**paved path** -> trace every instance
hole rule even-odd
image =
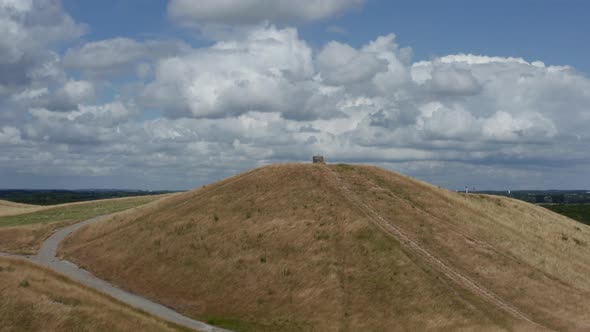
[[[187,317],[169,308],[132,293],[126,291],[116,287],[109,283],[96,277],[89,272],[68,261],[61,260],[56,257],[58,246],[67,236],[80,228],[84,226],[104,219],[106,216],[93,218],[64,228],[56,232],[43,242],[39,251],[35,256],[24,256],[8,254],[0,252],[0,256],[7,257],[16,257],[29,260],[38,264],[45,266],[74,280],[119,300],[133,307],[170,322],[199,331],[212,332],[220,332],[227,331]]]

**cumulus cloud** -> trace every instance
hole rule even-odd
[[[444,95],[473,95],[478,93],[481,87],[478,81],[468,69],[455,68],[452,66],[437,66],[431,73],[431,78],[426,83],[427,87],[434,92]]]
[[[0,75],[0,181],[54,175],[84,174],[110,181],[111,186],[186,188],[265,163],[307,160],[311,154],[325,154],[330,161],[375,163],[446,185],[460,185],[469,174],[484,178],[490,186],[518,182],[529,170],[535,181],[550,173],[583,174],[589,165],[590,78],[568,66],[552,66],[515,57],[492,57],[468,54],[446,55],[415,63],[410,47],[399,46],[394,34],[376,37],[357,47],[341,41],[329,41],[314,49],[299,34],[296,28],[257,22],[266,19],[281,23],[294,20],[313,20],[333,15],[362,3],[357,1],[323,2],[324,6],[311,6],[309,2],[289,2],[289,14],[274,7],[277,2],[249,1],[252,6],[264,4],[267,11],[250,13],[234,1],[199,2],[199,9],[192,2],[172,1],[168,9],[172,17],[206,22],[247,23],[251,25],[229,29],[210,43],[196,47],[177,40],[136,40],[125,37],[86,42],[61,53],[58,43],[77,37],[84,29],[63,12],[57,1],[0,1],[0,27],[15,26],[15,42],[0,41]]]
[[[46,0],[1,0],[0,5],[0,64],[17,64],[29,58],[34,57],[48,46],[54,43],[79,37],[84,32],[84,27],[74,22],[71,17],[64,13],[58,1]]]
[[[122,37],[86,43],[79,47],[70,49],[66,53],[63,60],[66,66],[96,74],[120,74],[130,68],[142,61],[152,60],[167,56],[179,55],[190,48],[184,42],[168,40],[149,40],[141,42],[131,39]],[[146,71],[145,67],[139,70]],[[147,63],[141,63],[144,67]]]
[[[315,21],[340,14],[348,10],[361,6],[366,0],[302,0],[298,1],[282,0],[201,0],[197,2],[189,0],[171,0],[168,6],[168,12],[171,18],[185,22],[190,22],[199,24],[212,23],[235,24],[250,24],[268,21],[279,23],[288,23],[296,21]]]
[[[52,47],[59,43],[77,38],[84,32],[85,27],[74,22],[72,18],[64,12],[59,2],[50,0],[24,0],[20,1],[2,0],[0,4],[0,97],[24,89],[38,81],[56,79],[62,74],[56,63],[57,55],[51,51]]]
[[[70,111],[76,109],[80,104],[87,103],[94,101],[96,97],[96,91],[95,84],[90,81],[69,79],[62,84],[54,83],[52,89],[45,87],[30,87],[12,95],[11,101],[23,108],[30,107],[37,108],[41,107],[56,111]]]
[[[241,114],[250,111],[275,111],[294,114],[296,107],[305,112],[305,103],[312,97],[311,93],[316,93],[302,82],[309,81],[314,73],[311,50],[305,42],[299,39],[297,31],[291,28],[279,29],[267,25],[252,30],[246,39],[226,40],[204,49],[197,49],[187,55],[168,58],[159,61],[155,70],[155,80],[146,86],[144,92],[145,100],[149,103],[160,107],[171,116],[208,117],[222,117]]]
[[[9,126],[5,126],[0,128],[0,144],[4,146],[13,145],[19,144],[22,143],[21,134],[19,129],[14,127]]]
[[[132,117],[136,114],[134,109],[119,102],[114,102],[101,105],[79,105],[77,110],[66,112],[56,112],[43,108],[34,108],[29,111],[34,120],[26,127],[26,138],[33,140],[74,145],[83,144],[99,144],[107,142],[113,142],[121,136],[117,131],[117,126],[124,124]]]
[[[379,72],[387,71],[388,62],[384,59],[380,59],[378,53],[357,50],[346,44],[333,41],[327,44],[319,53],[316,60],[325,82],[329,84],[338,85],[369,81]]]

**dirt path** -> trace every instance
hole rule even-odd
[[[99,291],[127,304],[133,307],[170,322],[199,331],[212,332],[218,332],[227,331],[187,317],[169,308],[132,293],[126,291],[116,287],[109,283],[96,277],[89,272],[81,268],[70,262],[62,260],[56,257],[58,247],[63,240],[70,234],[84,226],[104,219],[106,216],[93,218],[61,229],[44,241],[38,253],[33,256],[23,256],[1,253],[0,256],[27,259],[38,264],[45,266],[78,282]]]
[[[337,188],[340,189],[345,198],[365,214],[375,224],[381,229],[392,236],[399,242],[408,249],[424,259],[429,265],[463,288],[468,290],[502,310],[517,318],[528,322],[540,329],[551,331],[551,329],[539,323],[534,321],[516,308],[503,300],[491,291],[486,289],[472,280],[462,274],[449,265],[437,258],[431,253],[408,236],[390,221],[386,219],[373,209],[362,201],[345,185],[336,172],[326,166],[326,168],[332,177]]]

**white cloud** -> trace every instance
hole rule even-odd
[[[60,57],[56,50],[61,43],[74,40],[83,34],[85,30],[84,26],[75,22],[68,14],[64,12],[60,2],[52,0],[31,0],[15,1],[1,0],[0,5],[0,108],[11,109],[24,107],[53,98],[50,95],[54,86],[60,86],[66,79],[66,75],[61,66]],[[10,114],[5,117],[13,120],[19,116]]]
[[[481,86],[469,69],[456,68],[452,66],[444,65],[435,67],[432,71],[430,80],[426,82],[426,86],[436,93],[439,93],[445,95],[473,95],[478,93],[481,88]]]
[[[311,50],[306,43],[300,40],[295,29],[278,29],[272,26],[262,26],[252,30],[246,39],[227,40],[217,43],[209,48],[197,49],[186,55],[160,60],[155,69],[155,80],[147,85],[144,91],[145,99],[152,104],[162,107],[164,111],[173,116],[212,117],[221,117],[240,114],[250,111],[276,111],[288,113],[301,106],[309,96],[309,90],[302,81],[310,80],[314,72],[312,61]]]
[[[0,35],[0,53],[5,64],[0,63],[0,182],[17,175],[92,174],[134,187],[185,188],[264,163],[307,160],[311,154],[322,153],[331,161],[365,162],[395,168],[446,184],[458,183],[471,173],[484,177],[494,186],[499,178],[514,182],[530,168],[537,177],[568,168],[568,174],[584,174],[590,163],[587,148],[590,138],[590,79],[573,68],[517,58],[479,56],[468,54],[449,55],[413,63],[411,48],[399,47],[393,34],[378,37],[359,47],[332,40],[314,51],[295,28],[284,28],[266,23],[228,28],[208,45],[195,48],[176,40],[135,40],[123,37],[89,42],[61,53],[56,45],[79,35],[84,29],[64,14],[56,1],[0,1],[0,31],[15,38],[13,43]],[[289,14],[274,7],[277,2],[254,1],[234,3],[226,2],[192,2],[172,1],[169,10],[173,18],[194,19],[199,23],[253,23],[265,18],[281,23],[293,20],[314,20],[340,12],[362,2],[322,2],[326,7],[289,1]],[[264,3],[268,9],[259,14],[248,10]],[[186,15],[173,15],[184,6]]]
[[[8,0],[1,0],[0,5],[0,64],[16,64],[28,58],[36,57],[40,53],[44,52],[46,47],[54,43],[79,37],[84,32],[84,27],[74,22],[62,9],[58,2],[49,0],[24,0],[20,1]]]
[[[170,40],[149,40],[141,42],[131,39],[122,37],[97,41],[84,44],[81,47],[69,49],[64,56],[64,62],[66,66],[73,68],[81,69],[96,74],[106,74],[110,73],[119,74],[123,71],[131,69],[132,64],[142,61],[149,60],[172,55],[178,55],[189,49],[188,45],[182,42]]]
[[[171,18],[182,21],[188,21],[199,24],[212,23],[235,24],[252,24],[267,20],[278,23],[287,23],[295,21],[315,21],[340,14],[348,10],[361,6],[366,0],[301,0],[297,1],[283,0],[202,0],[198,1],[184,0],[171,0],[167,9]]]
[[[109,104],[99,105],[79,105],[78,109],[70,112],[55,112],[45,109],[31,109],[30,113],[43,124],[55,124],[59,126],[59,123],[68,122],[75,124],[84,124],[90,127],[104,127],[109,128],[125,122],[135,113],[120,102],[114,102]]]
[[[93,83],[88,81],[79,80],[77,81],[71,79],[67,81],[62,90],[64,95],[75,104],[78,104],[83,102],[94,97],[95,91]]]
[[[96,97],[96,89],[93,82],[85,80],[77,80],[69,79],[61,84],[58,82],[52,85],[56,86],[51,90],[46,87],[38,88],[31,87],[20,92],[13,94],[11,100],[22,107],[41,107],[59,111],[70,111],[76,109],[79,104],[93,102]]]
[[[0,127],[0,145],[14,145],[22,143],[21,134],[19,129],[14,127],[8,126],[2,126],[4,127]]]
[[[384,59],[380,59],[378,54],[361,50],[357,50],[346,44],[333,41],[327,44],[320,52],[317,56],[318,67],[322,74],[322,77],[326,83],[337,85],[347,84],[370,81],[379,72],[387,70],[388,62]]]

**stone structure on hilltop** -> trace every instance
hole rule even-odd
[[[324,157],[320,155],[316,155],[315,157],[314,155],[312,159],[313,163],[318,163],[323,164],[325,163],[324,158]]]

